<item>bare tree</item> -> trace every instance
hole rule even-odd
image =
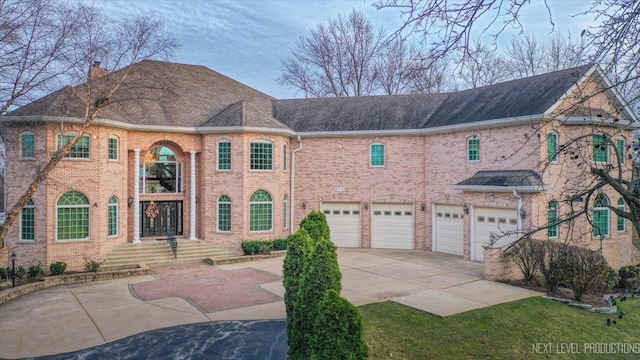
[[[640,182],[637,162],[612,162],[601,165],[595,165],[591,154],[595,151],[611,151],[616,154],[623,152],[616,147],[615,129],[626,129],[615,124],[606,124],[603,120],[618,122],[618,114],[595,114],[589,109],[588,102],[591,97],[599,95],[602,91],[582,95],[572,111],[581,112],[593,127],[580,134],[569,133],[559,152],[569,163],[565,166],[580,169],[574,177],[565,176],[572,180],[562,186],[563,191],[554,193],[566,214],[557,223],[566,223],[576,232],[583,228],[572,226],[578,219],[594,225],[594,198],[602,191],[614,191],[627,205],[627,210],[622,210],[612,203],[600,203],[603,207],[620,216],[631,221],[636,231],[640,231]],[[519,18],[535,4],[545,7],[550,29],[555,30],[554,16],[547,0],[536,2],[516,0],[467,0],[452,2],[433,0],[380,0],[373,5],[378,9],[391,9],[399,10],[404,23],[394,34],[398,36],[417,35],[432,48],[431,57],[439,58],[458,51],[466,57],[473,57],[473,42],[476,36],[487,35],[497,39],[507,27],[524,30]],[[638,109],[640,69],[640,2],[627,0],[593,0],[589,9],[576,15],[595,19],[592,26],[582,30],[580,46],[565,46],[569,53],[563,53],[557,39],[548,49],[552,67],[559,66],[581,60],[600,64],[606,73],[613,79],[613,83],[599,82],[605,89],[620,93],[629,101],[621,106],[628,109],[630,105]],[[533,36],[512,42],[512,55],[518,66],[518,76],[530,75],[549,70],[539,68],[535,48],[542,50]],[[534,232],[545,230],[543,226],[530,231]],[[627,148],[622,159],[631,155]],[[561,123],[557,131],[565,129]],[[602,142],[594,145],[594,141]]]
[[[82,84],[73,87],[69,86],[65,88],[69,97],[82,100],[83,108],[78,110],[82,113],[83,122],[76,129],[75,136],[55,151],[47,155],[46,160],[37,169],[33,180],[7,213],[4,223],[0,227],[0,248],[4,246],[5,237],[21,211],[50,173],[87,131],[102,110],[112,104],[135,100],[128,96],[135,89],[145,85],[140,78],[130,77],[137,63],[146,59],[169,56],[177,46],[175,39],[164,31],[162,22],[152,16],[134,15],[119,19],[112,19],[92,6],[81,5],[69,6],[48,0],[0,1],[0,37],[0,61],[11,66],[0,66],[0,78],[2,82],[2,109],[0,121],[11,121],[11,116],[6,116],[11,107],[29,99],[31,94],[41,94],[56,84]],[[99,73],[89,77],[89,67],[100,60],[108,69],[121,70],[107,73],[94,66]],[[61,123],[60,132],[64,132],[68,125]]]
[[[494,84],[507,79],[509,76],[505,73],[506,61],[488,46],[476,40],[470,52],[474,55],[469,57],[461,56],[461,68],[459,72],[460,80],[465,88],[474,88],[482,86]]]

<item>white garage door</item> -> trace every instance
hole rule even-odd
[[[517,211],[512,209],[476,208],[474,212],[475,221],[474,232],[474,255],[473,260],[482,261],[484,251],[483,247],[489,244],[492,239],[498,239],[494,245],[501,246],[506,245],[517,239],[516,230],[517,232]],[[514,234],[505,237],[505,232],[513,232]]]
[[[441,252],[458,255],[463,255],[463,248],[464,214],[462,206],[448,205],[436,205],[434,217],[434,247],[433,251]]]
[[[372,206],[372,227],[371,232],[372,236],[371,243],[372,248],[403,249],[414,249],[414,227],[413,204],[392,204],[374,203]]]
[[[360,231],[361,216],[360,215],[360,203],[322,203],[322,210],[326,217],[330,229],[331,241],[338,247],[352,247],[359,248],[361,244]]]

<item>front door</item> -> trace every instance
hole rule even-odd
[[[183,235],[182,222],[183,211],[182,208],[182,201],[143,201],[141,204],[142,237],[154,237],[176,235]]]

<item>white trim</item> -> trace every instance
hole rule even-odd
[[[376,141],[369,144],[369,167],[372,168],[385,168],[387,163],[386,158],[387,153],[386,148],[386,144],[382,142],[378,141]],[[383,155],[382,164],[383,165],[374,165],[373,162],[373,146],[382,146]]]
[[[469,208],[470,226],[470,259],[473,261],[477,261],[475,254],[475,241],[476,243],[475,234],[475,208],[472,204],[467,207]]]
[[[574,116],[568,117],[559,115],[552,118],[559,120],[562,125],[593,125],[615,127],[623,129],[634,130],[640,129],[640,123],[636,122],[632,122],[625,120],[618,120],[610,118],[597,118],[595,119],[589,116]]]
[[[233,165],[232,158],[233,153],[232,148],[232,144],[231,140],[225,139],[221,139],[216,142],[216,171],[221,172],[228,172],[232,171],[232,163]],[[223,143],[228,143],[229,145],[229,169],[220,169],[220,144],[222,144]]]
[[[216,201],[216,232],[219,233],[227,234],[231,233],[232,229],[232,225],[231,221],[232,217],[232,203],[231,199],[228,195],[224,194],[221,194]],[[220,227],[220,205],[223,205],[221,204],[228,205],[229,205],[229,230],[221,230]],[[220,199],[224,196],[225,196],[230,200],[221,202]]]
[[[190,233],[189,240],[198,240],[196,233],[196,195],[196,163],[195,165],[197,151],[191,149],[190,154],[190,160],[191,164],[190,169]]]
[[[107,141],[107,160],[113,162],[118,162],[120,159],[120,139],[117,135],[113,134],[108,136]],[[110,154],[110,140],[112,140],[112,139],[116,140],[116,158],[114,159],[109,158]]]
[[[558,132],[554,131],[552,131],[547,134],[546,140],[547,156],[547,160],[551,163],[555,164],[559,163],[559,147],[560,149],[559,142],[560,138]],[[555,141],[555,148],[553,156],[554,155],[555,155],[553,159],[550,159],[549,146],[549,137],[554,136],[556,140]]]
[[[249,146],[249,158],[248,165],[249,165],[248,172],[275,172],[275,165],[274,142],[269,140],[259,139],[261,140],[256,140],[250,141]],[[252,169],[252,144],[271,144],[271,165],[270,169]]]
[[[513,192],[514,190],[525,193],[532,192],[537,192],[551,190],[555,187],[553,185],[531,186],[500,186],[478,185],[450,185],[450,188],[456,190],[468,191],[487,192]]]
[[[140,195],[139,197],[140,189],[140,181],[139,177],[140,171],[140,155],[141,149],[137,148],[134,151],[134,168],[133,173],[134,177],[133,182],[134,182],[133,199],[133,238],[132,243],[141,243],[140,236]]]
[[[475,163],[480,162],[482,158],[481,155],[481,151],[482,143],[480,138],[477,136],[478,135],[467,138],[466,143],[466,161],[468,162]],[[477,159],[470,159],[470,142],[473,141],[477,141],[478,145],[477,153]]]

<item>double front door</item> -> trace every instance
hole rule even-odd
[[[182,201],[141,201],[141,219],[142,237],[152,237],[178,235],[183,235],[183,205]]]

